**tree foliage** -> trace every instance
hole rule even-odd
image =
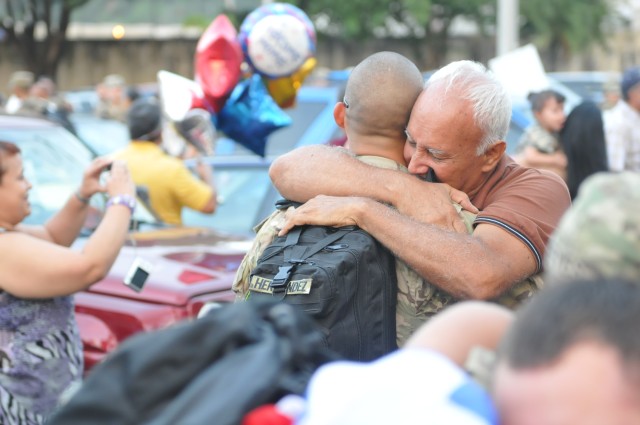
[[[555,69],[563,55],[580,52],[592,45],[598,43],[603,44],[605,40],[604,25],[608,18],[614,14],[615,3],[610,0],[591,0],[587,2],[571,0],[537,0],[535,1],[520,1],[520,12],[523,19],[521,33],[523,40],[533,41],[540,49],[549,51],[550,69]]]
[[[493,4],[494,0],[351,0],[295,0],[295,4],[306,12],[313,19],[321,33],[346,39],[361,39],[377,36],[388,36],[405,38],[409,41],[426,48],[429,56],[426,61],[432,66],[440,65],[447,53],[447,41],[450,35],[451,24],[455,18],[463,16],[481,24],[486,18],[487,6]]]
[[[89,0],[2,0],[0,4],[0,28],[5,32],[7,41],[16,47],[23,59],[26,68],[38,75],[48,75],[55,78],[58,65],[63,54],[66,40],[66,33],[73,10],[84,4]]]
[[[489,34],[491,28],[495,28],[497,0],[293,0],[295,4],[307,12],[317,25],[319,32],[345,39],[361,39],[389,33],[390,23],[404,27],[406,31],[404,36],[428,50],[430,66],[440,66],[446,57],[454,19],[462,17],[477,24],[480,34]],[[615,3],[625,0],[519,0],[522,43],[534,42],[541,51],[548,52],[552,62],[559,60],[561,55],[579,52],[596,43],[602,43],[604,39],[603,25],[614,12]]]

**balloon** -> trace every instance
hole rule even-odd
[[[240,68],[243,61],[243,53],[237,38],[237,31],[225,15],[219,15],[212,22],[199,39],[196,49],[195,60],[196,80],[202,88],[204,96],[217,113],[221,110],[228,96],[237,84],[240,78]]]
[[[210,113],[203,109],[195,108],[197,109],[191,109],[181,121],[176,122],[176,128],[179,134],[202,155],[213,155],[215,151],[216,139],[216,129],[212,121],[212,117]]]
[[[316,58],[308,58],[304,63],[300,69],[288,77],[282,77],[278,79],[264,79],[268,91],[276,103],[282,108],[289,108],[295,105],[296,96],[299,89],[302,85],[304,81],[314,68],[317,62]]]
[[[255,74],[249,78],[240,82],[232,92],[224,107],[217,116],[217,127],[229,137],[264,158],[267,138],[273,131],[291,124],[291,118],[281,110],[268,93],[259,75]]]
[[[247,16],[240,27],[239,40],[247,61],[256,72],[268,78],[277,78],[289,76],[301,67],[307,59],[313,56],[315,52],[316,37],[313,25],[306,14],[298,8],[292,5],[284,3],[271,3],[259,7]]]
[[[201,87],[194,81],[173,73],[161,69],[157,74],[160,98],[164,113],[173,121],[179,121],[183,119],[192,108],[200,106],[204,101],[204,95]]]

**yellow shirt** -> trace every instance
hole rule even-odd
[[[181,224],[181,211],[184,206],[196,210],[201,210],[207,203],[213,194],[212,188],[193,175],[180,159],[168,155],[155,142],[133,141],[126,148],[114,154],[114,158],[126,161],[133,180],[137,186],[143,186],[147,188],[149,195],[151,207],[162,221],[172,224]]]

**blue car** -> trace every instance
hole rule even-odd
[[[341,136],[343,131],[334,123],[333,110],[339,94],[339,88],[332,86],[325,87],[304,86],[298,93],[295,107],[284,111],[292,117],[292,124],[271,134],[268,140],[265,158],[260,157],[227,137],[218,139],[216,146],[216,155],[204,159],[214,168],[214,176],[218,193],[218,206],[215,215],[207,215],[188,209],[183,209],[183,224],[191,226],[205,226],[235,233],[253,234],[252,228],[274,210],[276,200],[281,197],[269,179],[268,170],[274,158],[297,147],[315,144],[324,144]],[[193,161],[187,160],[187,165],[194,166]]]

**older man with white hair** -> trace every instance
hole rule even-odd
[[[307,224],[336,226],[357,225],[372,234],[425,279],[419,302],[427,306],[436,292],[443,292],[455,299],[495,299],[505,294],[519,283],[540,271],[547,241],[571,201],[564,181],[550,173],[518,166],[506,153],[505,139],[511,117],[511,105],[505,89],[483,65],[469,61],[458,61],[445,66],[430,78],[414,106],[406,130],[405,156],[409,162],[409,170],[414,176],[374,169],[333,148],[322,146],[314,146],[297,149],[277,159],[270,170],[273,181],[281,193],[289,199],[308,202],[290,215],[282,233],[295,226]],[[472,235],[467,233],[451,202],[451,198],[477,214]]]

